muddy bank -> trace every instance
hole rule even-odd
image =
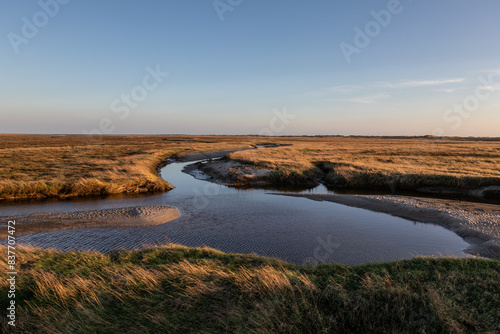
[[[200,171],[209,177],[204,179],[228,186],[243,188],[260,188],[283,189],[295,189],[297,190],[313,188],[319,185],[321,180],[317,174],[305,175],[294,173],[285,174],[275,170],[261,166],[251,165],[226,158],[215,159],[191,165],[186,167],[185,172],[189,173],[196,177],[196,170]]]
[[[288,144],[270,144],[266,145],[258,145],[250,147],[244,148],[223,150],[188,153],[184,153],[179,155],[174,155],[168,158],[157,166],[157,171],[160,175],[160,170],[167,165],[174,162],[187,162],[203,160],[211,160],[211,162],[218,162],[220,158],[232,153],[239,151],[253,150],[267,148],[275,148],[277,147],[292,146]]]
[[[174,159],[179,162],[187,162],[200,160],[207,159],[214,159],[219,158],[234,152],[241,151],[261,149],[270,148],[275,148],[279,147],[292,146],[289,144],[267,144],[263,145],[257,145],[250,147],[244,148],[223,150],[213,151],[199,152],[183,154],[176,156],[171,157],[170,159]]]
[[[219,159],[217,160],[211,160],[186,166],[186,167],[183,171],[192,175],[200,179],[200,174],[195,174],[199,171],[207,177],[201,177],[201,178],[220,184],[229,186],[252,187],[264,187],[269,186],[268,179],[273,170],[255,166],[251,166],[227,159]]]
[[[251,148],[246,148],[227,150],[211,151],[182,154],[178,155],[178,154],[172,156],[161,162],[157,167],[157,173],[160,177],[161,173],[161,169],[171,163],[178,162],[187,162],[200,160],[207,159],[214,159],[219,158],[231,153],[238,151],[245,150],[254,149],[256,148],[250,147]]]
[[[223,185],[239,187],[269,187],[272,183],[270,180],[273,170],[267,168],[245,164],[240,162],[229,159],[227,155],[234,152],[241,151],[291,146],[287,144],[270,144],[266,145],[258,145],[254,147],[226,150],[212,151],[191,153],[173,156],[166,160],[163,164],[158,167],[158,171],[163,167],[172,162],[187,162],[205,160],[185,167],[184,172],[191,174],[196,177],[211,181]]]
[[[242,151],[256,149],[253,147],[248,148],[236,149],[229,150],[211,151],[185,154],[178,157],[177,156],[177,161],[182,162],[188,162],[206,159],[212,159],[219,158],[228,154],[238,151]]]
[[[372,210],[415,221],[440,225],[454,232],[472,245],[467,251],[471,254],[500,259],[500,205],[468,202],[462,201],[414,197],[383,195],[338,195],[273,193],[278,195],[302,197],[318,201],[329,201],[350,206]]]
[[[246,150],[255,149],[254,147],[249,147],[251,148],[246,148],[226,150],[212,151],[200,152],[190,153],[178,155],[174,155],[168,158],[157,166],[157,172],[159,176],[162,168],[171,163],[176,162],[185,162],[196,161],[206,159],[214,159],[219,158],[231,153],[238,151]]]
[[[57,230],[98,227],[119,227],[142,226],[149,226],[162,224],[176,219],[181,216],[176,207],[164,206],[139,206],[124,208],[74,212],[64,213],[45,213],[25,215],[0,217],[1,224],[0,239],[5,239],[7,236],[7,225],[8,221],[16,220],[15,229],[15,236]]]
[[[470,201],[483,201],[495,204],[500,204],[500,185],[480,185],[483,184],[499,184],[500,180],[489,178],[479,178],[475,181],[470,181],[471,185],[451,186],[438,186],[443,184],[459,182],[452,177],[448,178],[434,175],[403,175],[377,174],[371,175],[361,172],[348,179],[342,176],[341,166],[328,162],[318,162],[315,168],[301,172],[282,170],[277,170],[226,158],[227,159],[212,160],[195,167],[211,177],[211,181],[230,186],[245,188],[252,188],[256,187],[280,189],[310,189],[322,184],[329,188],[342,193],[353,191],[369,193],[391,193],[396,195],[440,197]]]

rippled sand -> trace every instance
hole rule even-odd
[[[3,225],[0,234],[0,239],[5,239],[7,236],[7,228],[5,228],[8,221],[16,221],[15,230],[15,237],[27,234],[67,229],[99,227],[149,226],[162,224],[178,218],[180,214],[177,208],[168,206],[140,206],[115,209],[110,209],[61,213],[42,213],[38,214],[2,217]]]

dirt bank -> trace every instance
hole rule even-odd
[[[83,211],[64,213],[45,213],[25,215],[0,217],[1,226],[0,233],[0,239],[5,239],[7,236],[7,222],[15,220],[15,237],[27,234],[45,232],[55,230],[82,228],[101,227],[149,226],[162,224],[178,218],[180,214],[177,208],[168,206],[140,206],[126,208]]]
[[[255,166],[246,165],[232,160],[222,159],[218,160],[211,160],[207,162],[202,162],[187,166],[184,171],[193,175],[192,172],[198,169],[211,178],[209,180],[217,183],[231,186],[254,187],[263,187],[268,186],[267,177],[273,172],[269,169]]]
[[[472,245],[467,251],[472,254],[493,258],[500,258],[500,205],[468,202],[463,201],[387,195],[344,195],[273,193],[279,195],[302,197],[318,201],[327,201],[389,214],[410,220],[440,225],[454,232]]]
[[[213,151],[209,151],[192,153],[183,154],[174,157],[177,161],[182,162],[187,162],[200,160],[207,159],[214,159],[219,158],[234,152],[241,151],[254,150],[258,150],[268,148],[275,148],[279,147],[292,146],[289,144],[270,144],[264,145],[256,145],[251,147],[245,148],[233,149]]]
[[[401,195],[409,195],[452,198],[468,201],[482,201],[496,204],[500,204],[500,179],[488,177],[464,177],[457,179],[450,175],[428,175],[423,173],[403,174],[378,172],[373,175],[367,172],[353,171],[345,166],[329,162],[315,162],[315,167],[305,170],[296,170],[292,160],[285,166],[280,166],[280,161],[287,158],[275,159],[279,162],[271,161],[272,153],[264,152],[251,155],[247,153],[240,160],[238,155],[230,155],[224,159],[211,161],[196,166],[206,174],[212,177],[211,181],[231,186],[246,188],[251,188],[255,187],[281,189],[310,189],[322,184],[331,189],[338,189],[342,192],[351,191],[374,193],[389,193]],[[343,174],[355,173],[349,177]],[[267,165],[260,162],[267,161]]]

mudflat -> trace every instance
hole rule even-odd
[[[181,216],[177,208],[169,206],[138,206],[123,208],[73,212],[63,213],[45,213],[26,215],[3,217],[1,221],[6,223],[1,227],[0,239],[5,239],[8,235],[6,225],[8,221],[16,221],[15,230],[15,235],[19,236],[34,233],[49,232],[47,231],[82,228],[103,227],[119,227],[142,226],[149,226],[162,224],[176,219]]]

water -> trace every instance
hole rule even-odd
[[[300,264],[323,262],[356,265],[371,262],[388,261],[421,255],[434,256],[445,255],[468,256],[462,251],[470,245],[453,233],[439,226],[414,222],[384,214],[328,202],[318,202],[303,198],[274,195],[265,190],[240,190],[205,181],[202,174],[197,175],[198,179],[181,171],[188,163],[172,163],[161,170],[161,176],[177,187],[173,190],[160,195],[79,201],[58,201],[23,204],[4,205],[0,207],[1,215],[15,215],[45,212],[62,212],[126,207],[148,205],[169,205],[177,207],[181,213],[180,219],[157,226],[79,229],[48,232],[18,237],[17,242],[43,247],[52,247],[63,250],[79,250],[92,249],[105,252],[116,249],[130,249],[169,242],[179,243],[189,246],[209,246],[226,252],[249,253],[275,257]],[[327,189],[321,186],[310,191],[316,193],[327,193]]]

